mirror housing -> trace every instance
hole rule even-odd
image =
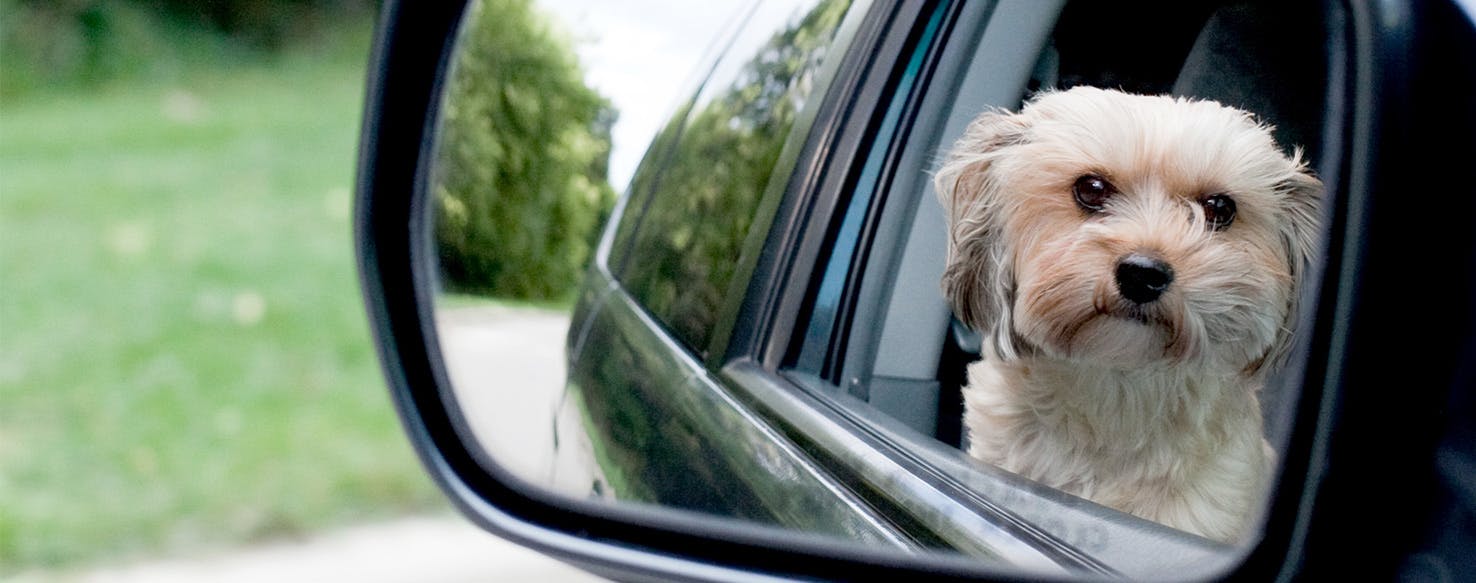
[[[1347,60],[1329,81],[1348,109],[1329,113],[1326,155],[1338,157],[1337,174],[1322,177],[1328,188],[1332,227],[1305,368],[1291,372],[1304,380],[1294,431],[1263,537],[1229,576],[1253,578],[1332,575],[1352,556],[1374,573],[1472,572],[1476,511],[1470,498],[1476,457],[1476,306],[1476,197],[1450,189],[1476,154],[1476,45],[1471,10],[1450,2],[1347,2],[1346,36],[1334,36]],[[826,578],[918,576],[1013,578],[1021,575],[963,557],[903,556],[734,524],[694,520],[679,513],[579,502],[526,487],[468,447],[471,434],[451,404],[449,383],[437,364],[429,291],[421,288],[430,265],[424,189],[434,116],[463,4],[388,2],[384,4],[369,76],[359,165],[355,234],[364,298],[387,383],[407,434],[431,476],[466,516],[488,531],[615,579],[734,579],[756,574]]]

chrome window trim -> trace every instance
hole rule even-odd
[[[654,354],[680,370],[665,378],[669,383],[665,401],[688,400],[688,406],[680,408],[707,425],[727,427],[730,431],[709,431],[703,437],[713,438],[712,447],[725,453],[722,461],[742,483],[752,486],[761,482],[770,486],[749,488],[761,498],[763,491],[789,498],[808,496],[819,499],[822,493],[830,498],[825,523],[835,525],[850,524],[845,529],[857,540],[876,540],[906,550],[915,550],[917,546],[896,530],[891,524],[815,463],[766,420],[756,415],[733,396],[722,383],[716,381],[706,367],[630,296],[622,290],[607,295],[606,304],[600,311],[618,335],[629,341],[649,343],[634,348],[637,352]],[[824,517],[807,516],[813,521]],[[765,506],[778,506],[770,500]]]
[[[738,361],[722,369],[722,377],[752,398],[751,407],[773,420],[806,450],[828,453],[835,472],[848,474],[848,484],[880,493],[963,553],[979,558],[994,558],[1039,574],[1094,573],[1100,576],[1159,577],[1167,570],[1188,575],[1209,576],[1232,565],[1241,556],[1230,547],[1104,507],[971,460],[967,456],[906,427],[821,380],[802,374],[774,374],[750,361]]]

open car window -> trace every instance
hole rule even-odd
[[[940,287],[947,250],[947,227],[929,174],[969,121],[989,107],[1016,110],[1033,92],[1084,85],[1210,99],[1253,112],[1276,128],[1278,143],[1301,145],[1315,165],[1320,151],[1328,60],[1320,41],[1325,24],[1318,6],[1276,10],[1257,3],[1194,4],[1165,9],[1156,19],[1142,19],[1089,2],[999,3],[985,26],[971,29],[967,9],[950,22],[920,20],[909,58],[899,64],[873,123],[872,139],[847,169],[852,177],[828,229],[782,369],[787,376],[830,410],[827,417],[853,429],[888,461],[851,461],[861,474],[867,463],[893,464],[928,482],[926,495],[896,487],[886,493],[958,512],[931,525],[936,532],[948,532],[947,522],[988,521],[1041,550],[1055,561],[1110,573],[1145,576],[1185,563],[1204,564],[1231,560],[1231,548],[1054,491],[967,457],[961,392],[966,364],[980,358],[980,337],[953,317]],[[1269,443],[1282,445],[1298,388],[1273,378],[1261,398]],[[1091,42],[1102,26],[1122,33],[1113,37],[1141,40],[1107,43]],[[1131,33],[1150,25],[1168,34]],[[950,544],[967,549],[970,541],[950,540]]]

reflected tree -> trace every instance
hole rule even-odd
[[[560,299],[570,293],[590,255],[597,229],[607,215],[615,197],[606,177],[615,112],[605,99],[584,83],[582,70],[566,39],[560,36],[528,0],[484,0],[469,7],[455,51],[451,77],[442,107],[440,132],[431,184],[435,207],[435,229],[443,283],[449,290],[522,299]]]

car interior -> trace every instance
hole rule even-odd
[[[1001,6],[975,46],[943,55],[895,164],[921,172],[895,171],[882,209],[874,214],[868,258],[859,284],[842,365],[832,381],[876,411],[922,435],[956,448],[965,441],[961,427],[964,368],[980,356],[980,337],[952,317],[939,286],[946,255],[946,232],[943,211],[932,188],[930,169],[976,114],[992,106],[1014,110],[1034,92],[1085,85],[1216,100],[1252,112],[1272,126],[1282,146],[1300,145],[1315,170],[1320,159],[1329,62],[1322,45],[1324,20],[1320,5],[1235,2],[1222,4],[1163,2],[1130,11],[1107,3],[1068,2],[1058,20],[1054,19],[1055,2],[1042,2],[1032,6]],[[1282,443],[1295,390],[1272,381],[1261,396],[1271,444]],[[1001,47],[1041,46],[1037,55],[1014,55]],[[945,74],[953,66],[960,74]]]

